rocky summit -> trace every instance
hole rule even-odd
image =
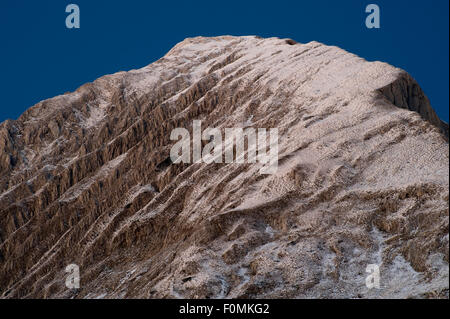
[[[15,120],[8,120],[0,125],[0,298],[448,298],[449,280],[449,158],[448,125],[439,119],[416,81],[404,71],[381,62],[369,62],[339,48],[314,42],[302,44],[289,39],[223,36],[212,38],[189,38],[178,44],[159,60],[141,69],[104,76],[69,93],[40,102]],[[278,170],[272,174],[260,174],[261,163],[174,163],[169,156],[175,142],[169,138],[174,128],[185,128],[190,131],[195,120],[201,120],[203,128],[278,128]],[[80,285],[75,290],[66,287],[66,266],[74,264],[79,267]],[[376,269],[380,286],[368,286]]]

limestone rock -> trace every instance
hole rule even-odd
[[[147,298],[367,298],[448,297],[449,228],[449,162],[448,125],[439,120],[419,86],[406,72],[381,62],[368,62],[343,50],[315,42],[301,44],[289,39],[223,36],[214,38],[192,38],[179,43],[164,57],[144,68],[105,76],[70,93],[40,102],[25,112],[18,120],[0,124],[0,296],[4,298],[126,298],[130,297]],[[196,119],[203,120],[203,127],[231,128],[245,125],[279,129],[279,168],[275,175],[260,175],[258,164],[172,164],[168,159],[171,146],[170,133],[176,127],[190,128]],[[77,291],[65,287],[65,267],[70,264],[80,265],[81,287]],[[380,265],[380,289],[368,289],[365,284],[368,264]]]

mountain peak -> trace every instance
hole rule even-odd
[[[415,297],[448,292],[448,126],[439,120],[419,86],[405,71],[381,62],[369,62],[340,48],[313,42],[301,44],[290,39],[222,36],[189,38],[176,45],[161,59],[141,69],[104,76],[70,93],[40,102],[17,119],[0,124],[0,296],[5,297],[78,297],[214,298],[385,297]],[[192,133],[194,121],[201,121],[203,129],[215,128],[222,133],[229,128],[278,129],[278,170],[272,175],[260,175],[260,163],[175,163],[171,161],[171,132],[180,127]],[[369,289],[365,286],[366,266],[374,264],[382,268],[384,290]],[[81,288],[75,291],[65,288],[65,266],[79,264],[82,278]]]

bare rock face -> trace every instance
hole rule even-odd
[[[70,93],[41,102],[28,110],[16,121],[6,121],[0,125],[0,295],[4,298],[130,298],[367,298],[448,297],[449,228],[449,163],[448,126],[439,120],[419,86],[406,72],[383,63],[367,61],[340,49],[315,42],[300,44],[290,40],[224,36],[215,38],[192,38],[179,43],[163,58],[142,69],[105,76]],[[191,129],[193,120],[202,120],[202,125],[223,129],[232,127],[279,128],[279,166],[276,174],[261,176],[259,164],[173,164],[170,160],[170,132],[177,127]],[[66,268],[70,264],[80,265],[81,285],[77,290],[65,288]],[[366,287],[366,267],[370,264],[380,265],[380,289]]]

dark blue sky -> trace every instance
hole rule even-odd
[[[286,37],[304,43],[313,40],[340,47],[370,60],[384,61],[408,71],[419,83],[430,99],[432,105],[442,119],[448,122],[449,116],[449,0],[353,0],[237,1],[232,0],[220,1],[162,1],[128,0],[124,1],[104,0],[43,0],[39,1],[1,0],[0,5],[0,121],[10,118],[15,119],[28,108],[41,100],[70,91],[105,74],[142,67],[160,58],[177,43],[187,37],[225,35],[250,35]],[[65,28],[65,6],[71,3],[79,4],[81,12],[81,29],[70,29]],[[365,24],[365,6],[371,3],[378,4],[381,10],[381,29],[366,29]]]

